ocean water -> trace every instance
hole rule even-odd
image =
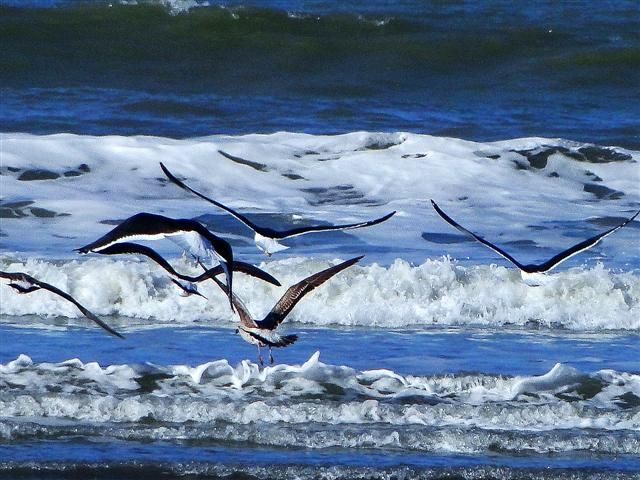
[[[499,140],[531,136],[555,137],[639,149],[640,124],[634,99],[640,97],[640,42],[637,25],[640,17],[636,0],[609,1],[533,2],[523,7],[506,1],[314,1],[286,0],[248,1],[152,0],[102,2],[67,0],[3,0],[0,4],[0,39],[2,43],[0,79],[3,106],[0,116],[0,131],[130,135],[139,134],[182,138],[220,133],[238,134],[283,131],[328,134],[354,131],[408,131],[475,140]]]
[[[441,479],[637,479],[640,475],[640,223],[638,219],[552,270],[539,286],[527,286],[513,265],[446,224],[432,209],[431,198],[463,225],[501,246],[523,263],[540,263],[576,243],[625,221],[640,209],[640,64],[639,9],[635,2],[510,3],[506,2],[367,2],[299,1],[235,2],[167,1],[105,2],[0,0],[0,271],[22,271],[67,291],[126,338],[109,337],[66,302],[44,291],[23,295],[0,283],[0,478]],[[300,336],[295,345],[274,350],[275,364],[259,368],[256,349],[234,334],[237,320],[216,284],[200,284],[201,297],[183,297],[161,268],[137,256],[79,255],[74,251],[140,211],[198,220],[231,243],[236,259],[256,264],[280,280],[281,288],[236,273],[233,288],[257,318],[267,313],[290,284],[357,254],[366,257],[306,296],[279,329]],[[266,258],[254,245],[251,232],[234,218],[165,180],[159,161],[194,188],[270,227],[349,223],[397,212],[390,220],[370,228],[299,236],[283,242],[290,248]],[[195,274],[199,267],[173,243],[151,242],[181,272]]]

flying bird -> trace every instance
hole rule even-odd
[[[231,296],[240,320],[237,331],[244,340],[257,346],[259,364],[263,366],[264,362],[259,348],[267,346],[269,350],[269,363],[273,363],[272,347],[285,347],[297,341],[298,335],[281,335],[276,332],[277,327],[281,324],[299,301],[307,294],[341,271],[358,262],[364,256],[358,256],[334,266],[330,267],[304,279],[289,288],[266,316],[261,320],[256,320],[252,318],[246,307],[236,295]],[[228,294],[227,287],[215,277],[212,278],[224,292]]]
[[[87,317],[109,333],[120,338],[125,338],[101,320],[94,314],[83,306],[69,294],[50,284],[38,280],[27,274],[19,272],[8,272],[0,271],[0,277],[9,280],[8,285],[21,294],[27,294],[41,289],[49,291],[59,296],[72,303]]]
[[[231,247],[226,241],[215,235],[197,221],[189,219],[175,219],[160,215],[143,212],[132,216],[122,222],[109,232],[97,240],[75,250],[84,254],[91,252],[100,253],[115,245],[130,241],[145,240],[154,240],[166,238],[173,241],[188,251],[198,259],[207,256],[211,259],[217,258],[226,276],[227,285],[229,289],[229,301],[233,311],[233,306],[231,301],[232,287],[232,278],[234,261]]]
[[[432,199],[431,201],[432,205],[436,212],[448,223],[461,232],[492,250],[519,268],[524,280],[530,279],[538,274],[543,274],[548,272],[564,261],[579,253],[589,249],[605,238],[634,220],[640,214],[640,210],[620,224],[608,230],[583,241],[561,252],[545,262],[538,264],[523,264],[518,261],[512,256],[499,247],[463,227],[446,214]]]
[[[157,252],[151,248],[147,246],[129,242],[123,242],[114,244],[99,251],[98,253],[106,255],[127,254],[138,254],[146,256],[155,262],[170,274],[172,281],[187,295],[195,294],[204,297],[197,289],[195,285],[212,277],[225,273],[221,265],[208,269],[205,267],[205,272],[196,276],[192,276],[181,274],[174,269],[168,261]],[[233,261],[233,271],[241,272],[260,279],[277,286],[281,286],[280,282],[271,275],[260,268],[244,262]]]
[[[225,205],[208,197],[201,193],[193,189],[177,178],[160,162],[161,168],[169,180],[181,188],[186,190],[222,209],[230,214],[254,232],[254,240],[257,247],[267,255],[270,256],[274,253],[290,248],[281,244],[280,241],[285,239],[310,233],[353,229],[371,226],[384,222],[393,216],[396,212],[396,210],[382,217],[372,220],[357,223],[327,226],[315,226],[299,227],[286,230],[277,230],[257,225],[245,216]]]

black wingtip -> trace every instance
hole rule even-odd
[[[121,339],[125,339],[125,337],[103,321],[90,311],[83,307],[79,304],[73,300],[84,315],[110,334],[117,337]]]
[[[359,262],[366,255],[359,255],[361,256],[354,257],[339,264],[337,266],[342,267],[339,271],[340,271],[349,267]]]
[[[286,346],[290,345],[294,343],[299,339],[298,335],[294,334],[289,334],[291,335],[286,335],[282,336],[282,340],[281,345],[277,345],[280,346]]]
[[[123,340],[126,338],[114,329],[101,320],[92,313],[88,311],[82,313],[84,313],[86,317],[92,320],[99,326],[112,335],[119,338]]]
[[[175,183],[176,183],[177,178],[173,175],[163,163],[164,162],[159,162],[161,168],[163,172],[168,178],[170,180]]]
[[[113,336],[114,336],[122,340],[125,340],[125,336],[121,334],[117,331],[103,322],[98,324],[109,333]]]
[[[371,225],[375,225],[386,221],[392,217],[398,212],[394,210],[394,211],[391,212],[377,219],[371,221],[370,223]]]
[[[395,210],[374,221],[374,224],[376,224],[384,222],[388,220],[396,214],[398,212]]]
[[[177,280],[173,278],[169,279],[182,290],[186,296],[195,295],[199,296],[207,300],[207,297],[205,296],[194,288],[192,289],[187,287]]]
[[[247,274],[267,282],[276,286],[281,286],[281,283],[274,277],[270,274],[263,270],[257,267],[247,263],[237,261],[233,260],[234,270]]]
[[[458,224],[452,220],[439,206],[433,199],[430,199],[432,206],[437,213],[444,219],[449,223],[453,223]]]
[[[186,190],[190,190],[189,189],[185,184],[169,171],[169,169],[161,162],[159,162],[161,168],[166,177],[173,183],[179,187]]]

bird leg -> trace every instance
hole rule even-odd
[[[260,352],[260,345],[257,345],[258,361],[260,367],[263,367],[264,365],[263,357],[262,356]]]
[[[274,361],[274,359],[272,353],[272,348],[273,347],[269,346],[269,357],[270,365],[273,365]]]

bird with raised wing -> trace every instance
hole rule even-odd
[[[126,219],[113,229],[97,240],[75,250],[84,254],[91,252],[100,253],[115,245],[131,241],[167,239],[171,240],[190,252],[194,256],[199,259],[208,256],[211,260],[217,258],[226,276],[227,285],[229,289],[229,300],[232,310],[233,306],[231,300],[233,266],[234,262],[232,249],[228,242],[210,232],[207,228],[195,220],[187,219],[175,219],[160,215],[143,212],[132,216]]]
[[[269,350],[269,363],[273,363],[272,347],[284,347],[290,345],[296,341],[298,336],[294,334],[290,335],[281,335],[276,332],[277,327],[281,324],[300,300],[307,294],[343,270],[357,263],[364,256],[359,256],[328,268],[310,276],[291,286],[262,320],[256,320],[252,318],[243,302],[234,294],[231,296],[240,319],[237,331],[244,340],[257,346],[259,365],[264,364],[259,348],[267,346]],[[216,278],[212,278],[224,292],[228,294],[226,286]]]
[[[516,266],[521,272],[523,279],[528,283],[534,285],[539,274],[545,274],[561,263],[575,255],[591,248],[606,237],[610,235],[634,220],[640,213],[640,211],[636,212],[633,216],[612,228],[579,243],[559,253],[543,263],[537,264],[522,264],[508,253],[499,247],[476,234],[463,227],[446,214],[436,203],[435,201],[431,200],[432,206],[441,218],[458,230],[468,236],[495,252]]]
[[[336,225],[314,226],[299,227],[285,230],[277,230],[257,225],[245,216],[225,205],[204,195],[190,187],[173,175],[162,162],[160,162],[161,168],[169,180],[181,188],[190,192],[210,203],[222,209],[230,214],[254,232],[254,240],[257,247],[267,255],[270,256],[274,253],[290,248],[281,244],[280,241],[290,238],[310,233],[334,231],[354,229],[367,227],[382,223],[392,217],[397,212],[394,211],[382,217],[375,219],[356,223]]]

